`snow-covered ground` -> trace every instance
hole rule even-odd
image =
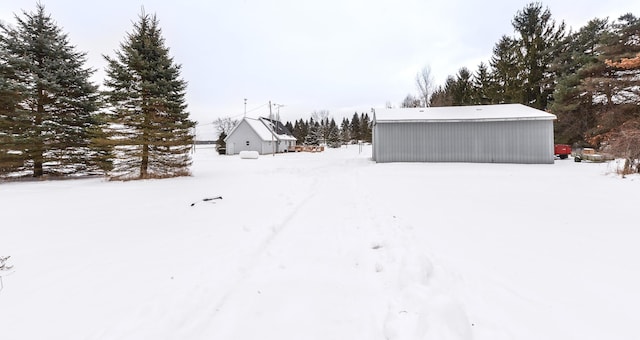
[[[0,339],[60,339],[325,339],[536,339],[640,339],[640,229],[637,218],[640,177],[631,176],[624,179],[611,173],[611,164],[577,163],[565,159],[550,165],[418,163],[377,164],[371,161],[371,148],[354,146],[320,153],[303,153],[263,156],[255,160],[216,155],[212,148],[199,148],[194,155],[193,177],[178,179],[118,182],[96,179],[0,184],[0,255],[11,255],[12,272],[0,272],[4,288],[0,292]],[[221,195],[224,199],[206,202],[201,199]]]

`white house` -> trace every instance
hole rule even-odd
[[[295,146],[297,140],[285,126],[279,121],[266,118],[245,118],[238,123],[225,139],[226,147],[226,154],[231,155],[238,154],[242,151],[256,151],[260,154],[267,154],[287,152],[289,148]]]
[[[373,121],[373,159],[377,162],[471,162],[494,163],[554,163],[554,146],[553,123],[555,115],[519,104],[462,106],[423,108],[375,109]]]

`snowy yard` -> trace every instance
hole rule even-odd
[[[484,340],[519,339],[640,339],[640,301],[640,230],[637,219],[640,177],[621,178],[611,173],[611,165],[558,160],[552,165],[415,163],[376,164],[370,160],[372,149],[354,146],[320,153],[285,154],[248,160],[233,156],[219,156],[210,148],[200,148],[194,155],[193,177],[164,180],[112,182],[96,179],[0,184],[0,255],[11,255],[12,272],[0,272],[4,287],[0,292],[0,340],[38,339],[59,340],[90,339],[321,339],[479,339]],[[223,199],[203,203],[203,198],[221,195]]]

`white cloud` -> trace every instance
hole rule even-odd
[[[433,3],[419,0],[383,1],[347,0],[305,1],[283,0],[262,1],[254,0],[234,1],[158,1],[145,2],[145,12],[157,14],[168,46],[177,63],[183,66],[182,77],[189,82],[187,98],[193,118],[200,121],[243,112],[243,99],[256,106],[271,100],[288,104],[287,110],[297,110],[300,118],[317,109],[339,111],[343,108],[382,106],[387,101],[397,104],[409,93],[416,93],[414,75],[425,65],[430,64],[436,83],[443,83],[448,75],[454,75],[463,65],[474,71],[481,60],[487,62],[494,45],[502,35],[513,35],[511,21],[516,12],[532,1],[446,2]],[[79,2],[68,0],[52,0],[45,4],[46,9],[69,36],[71,41],[79,50],[87,51],[90,65],[98,69],[95,79],[103,78],[104,54],[112,55],[140,13],[142,5],[123,0],[115,0],[108,2]],[[592,0],[584,1],[578,6],[572,3],[556,0],[545,2],[557,21],[565,20],[568,26],[579,28],[595,17],[616,17],[628,11],[640,16],[640,3],[617,0],[602,2]],[[17,0],[0,4],[0,19],[13,24],[13,13],[25,9],[32,12],[36,5],[30,0]]]

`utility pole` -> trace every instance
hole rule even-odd
[[[244,98],[244,116],[246,119],[246,112],[247,98]]]
[[[272,125],[271,129],[271,133],[273,149],[272,155],[275,156],[276,148],[275,142],[274,139],[274,128],[275,124],[273,123],[272,108],[272,104],[270,100],[269,102],[269,106],[270,114],[269,116],[270,122]]]
[[[276,121],[275,125],[277,130],[277,128],[279,128],[278,124],[280,124],[280,112],[279,114],[280,107],[282,107],[286,105],[274,103],[273,105],[277,108]],[[290,145],[290,142],[287,142],[286,147],[288,149]],[[283,133],[281,132],[283,131],[278,131],[279,134]]]
[[[276,118],[277,122],[280,122],[280,114],[279,112],[280,108],[285,106],[284,104],[280,104],[274,103],[273,106],[275,106],[277,109]]]

